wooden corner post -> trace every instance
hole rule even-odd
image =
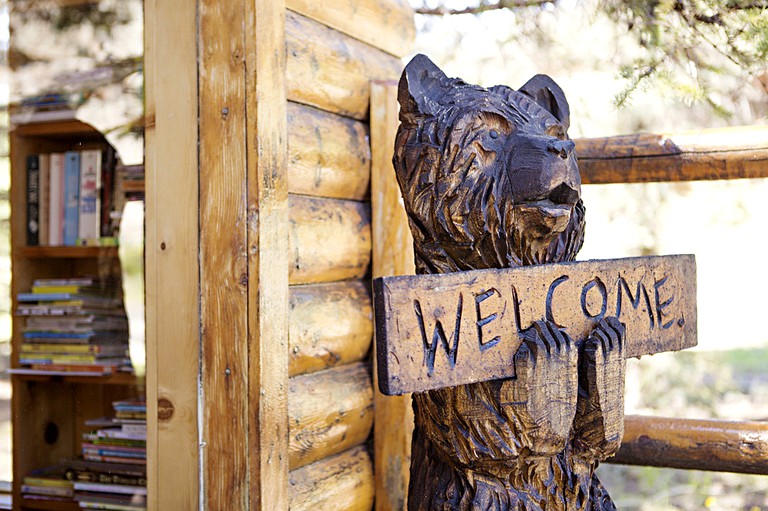
[[[288,208],[286,171],[285,2],[268,0],[238,1],[199,0],[200,213],[201,337],[202,507],[214,509],[288,510],[288,260]]]
[[[398,121],[397,82],[378,81],[371,84],[371,96],[370,131],[372,155],[371,178],[371,195],[373,242],[373,277],[389,275],[409,275],[414,273],[413,244],[392,166],[392,153]],[[376,481],[376,511],[401,511],[406,507],[413,420],[410,394],[393,398],[383,396],[375,383],[374,470]]]

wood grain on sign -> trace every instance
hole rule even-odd
[[[626,326],[625,356],[632,357],[687,348],[696,344],[696,305],[695,257],[688,255],[677,255],[539,265],[507,269],[494,269],[436,275],[382,278],[374,280],[374,302],[379,386],[384,394],[399,394],[515,376],[512,360],[521,342],[521,332],[539,320],[549,320],[565,330],[575,340],[585,339],[601,318],[615,316]]]
[[[734,127],[667,134],[646,133],[630,135],[575,140],[582,180],[586,184],[706,180],[768,177],[768,126],[750,126],[746,127]]]

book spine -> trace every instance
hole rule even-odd
[[[84,354],[97,354],[108,353],[116,355],[121,355],[125,350],[121,347],[97,345],[91,345],[45,344],[30,344],[26,343],[21,345],[21,354],[44,353]]]
[[[49,208],[49,237],[48,244],[52,246],[61,246],[63,242],[63,194],[64,172],[64,153],[52,153],[50,156],[50,180],[49,199],[50,203]]]
[[[115,197],[114,196],[114,178],[116,163],[115,150],[109,145],[103,153],[102,168],[101,215],[100,228],[102,237],[109,237],[114,235],[114,231],[112,228],[111,212],[114,208]]]
[[[80,173],[80,153],[72,151],[65,154],[64,191],[64,211],[63,244],[66,246],[72,246],[76,245],[78,235],[79,199],[80,185],[79,187]]]
[[[39,181],[40,176],[39,165],[39,155],[33,154],[27,156],[27,246],[35,246],[39,245]]]
[[[49,241],[50,197],[50,154],[39,154],[39,160],[40,176],[39,185],[40,189],[39,200],[39,239],[38,241],[40,245],[48,245]]]
[[[81,153],[78,231],[79,244],[86,244],[90,241],[98,241],[100,236],[101,204],[101,150],[86,150]]]

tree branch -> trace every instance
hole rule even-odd
[[[434,8],[421,7],[415,10],[416,14],[443,16],[442,15],[477,14],[488,11],[504,9],[510,9],[539,6],[549,3],[554,3],[554,0],[502,0],[495,4],[483,3],[477,6],[460,9],[452,9],[442,6]]]

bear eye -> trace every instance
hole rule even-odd
[[[500,136],[499,135],[498,131],[492,129],[491,131],[490,129],[489,135],[491,139],[496,139]]]
[[[565,131],[562,126],[558,124],[550,125],[546,130],[547,135],[563,140],[566,138]]]

